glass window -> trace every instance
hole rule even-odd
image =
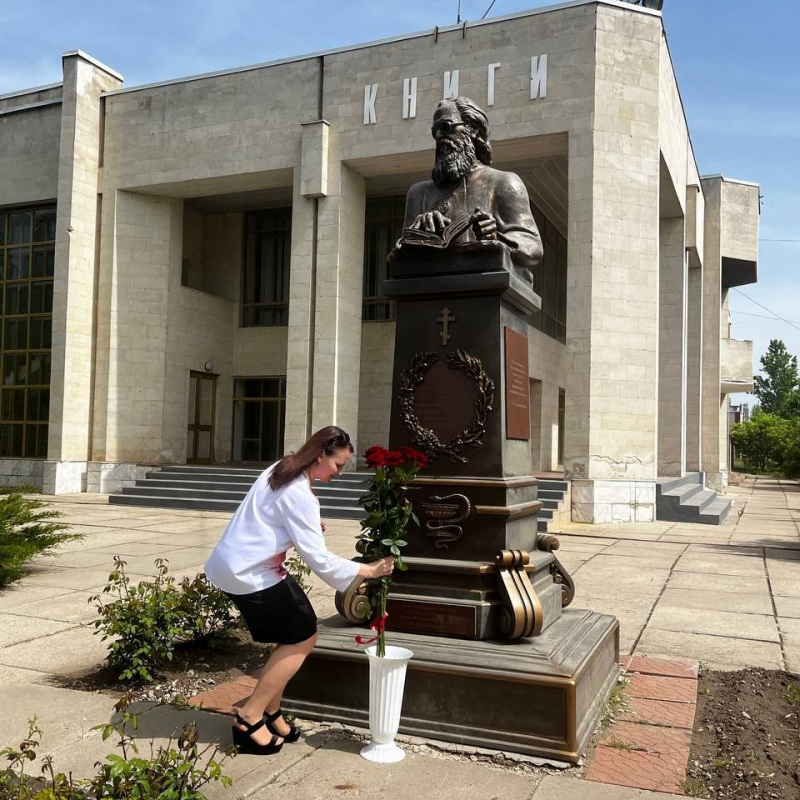
[[[534,313],[531,319],[531,324],[540,331],[562,343],[566,343],[566,312],[567,240],[555,226],[544,215],[535,205],[531,204],[531,209],[541,237],[544,251],[543,259],[534,271],[534,290],[540,295],[542,303],[541,310]]]
[[[55,256],[56,210],[53,206],[9,210],[0,215],[0,331],[2,338],[0,349],[0,457],[45,458],[47,454],[52,332],[53,281]]]
[[[242,378],[234,380],[234,422],[233,461],[272,462],[283,456],[283,446],[286,391],[286,379],[282,376],[264,378]]]
[[[382,293],[382,283],[388,276],[387,256],[402,234],[405,206],[405,195],[389,197],[369,198],[366,205],[365,226],[362,317],[363,321],[394,320],[394,305]]]
[[[242,326],[279,326],[288,324],[289,281],[291,244],[291,208],[277,209],[246,213],[245,251]]]

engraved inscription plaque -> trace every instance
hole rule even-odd
[[[474,417],[475,385],[463,371],[451,369],[442,358],[431,368],[422,384],[416,389],[415,409],[421,425],[432,430],[442,442],[448,442],[470,426]]]
[[[425,600],[420,601],[390,598],[387,607],[388,614],[387,628],[402,631],[469,637],[475,637],[477,633],[477,615],[474,607]]]
[[[506,436],[510,439],[530,440],[530,411],[528,357],[528,338],[506,326],[505,330]]]

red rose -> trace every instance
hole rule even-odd
[[[420,468],[424,468],[428,463],[429,459],[424,453],[412,447],[406,446],[400,449],[406,461],[415,463]]]
[[[386,451],[385,456],[385,464],[388,466],[400,466],[405,463],[406,459],[403,454],[399,451]]]
[[[376,445],[371,447],[366,450],[365,455],[366,461],[368,466],[376,468],[385,466],[388,452],[385,448]]]

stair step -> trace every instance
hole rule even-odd
[[[539,479],[538,484],[539,490],[555,490],[565,492],[568,490],[569,485],[567,481],[551,479]]]
[[[187,497],[168,497],[141,495],[126,495],[118,494],[109,496],[109,504],[154,507],[187,509],[201,511],[223,511],[231,513],[239,507],[239,501],[221,500],[198,500]]]
[[[719,525],[726,519],[732,507],[732,500],[725,498],[717,497],[713,502],[706,506],[698,517],[697,521],[702,524],[708,524]]]
[[[203,473],[191,474],[184,472],[148,472],[145,476],[144,480],[155,485],[179,483],[192,486],[206,484],[227,484],[246,487],[244,491],[249,491],[250,487],[255,483],[258,476],[252,477],[245,475],[224,475],[213,473]]]
[[[679,478],[666,478],[658,479],[656,483],[657,487],[657,492],[663,494],[677,491],[682,487],[690,485],[704,485],[704,474],[699,472],[690,472]]]
[[[172,488],[149,485],[138,485],[133,487],[127,487],[122,490],[122,495],[172,498],[194,498],[210,500],[217,499],[234,501],[241,504],[248,491],[235,491],[206,488],[191,487],[187,488]]]
[[[206,465],[165,465],[159,468],[159,471],[163,473],[185,474],[230,475],[252,476],[255,480],[265,469],[252,468],[230,467],[217,467]]]
[[[543,490],[540,488],[537,494],[537,499],[542,500],[548,499],[549,500],[562,501],[564,497],[565,493],[559,490]]]
[[[205,480],[185,479],[181,476],[172,476],[172,478],[154,479],[148,476],[145,480],[136,480],[136,486],[145,486],[160,490],[162,488],[180,488],[192,490],[214,489],[247,493],[252,487],[254,482],[247,482],[213,479]]]

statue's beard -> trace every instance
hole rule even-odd
[[[458,181],[472,170],[476,161],[476,154],[474,142],[469,135],[463,135],[457,138],[444,138],[437,140],[435,164],[432,173],[432,179],[436,186],[440,187]]]

